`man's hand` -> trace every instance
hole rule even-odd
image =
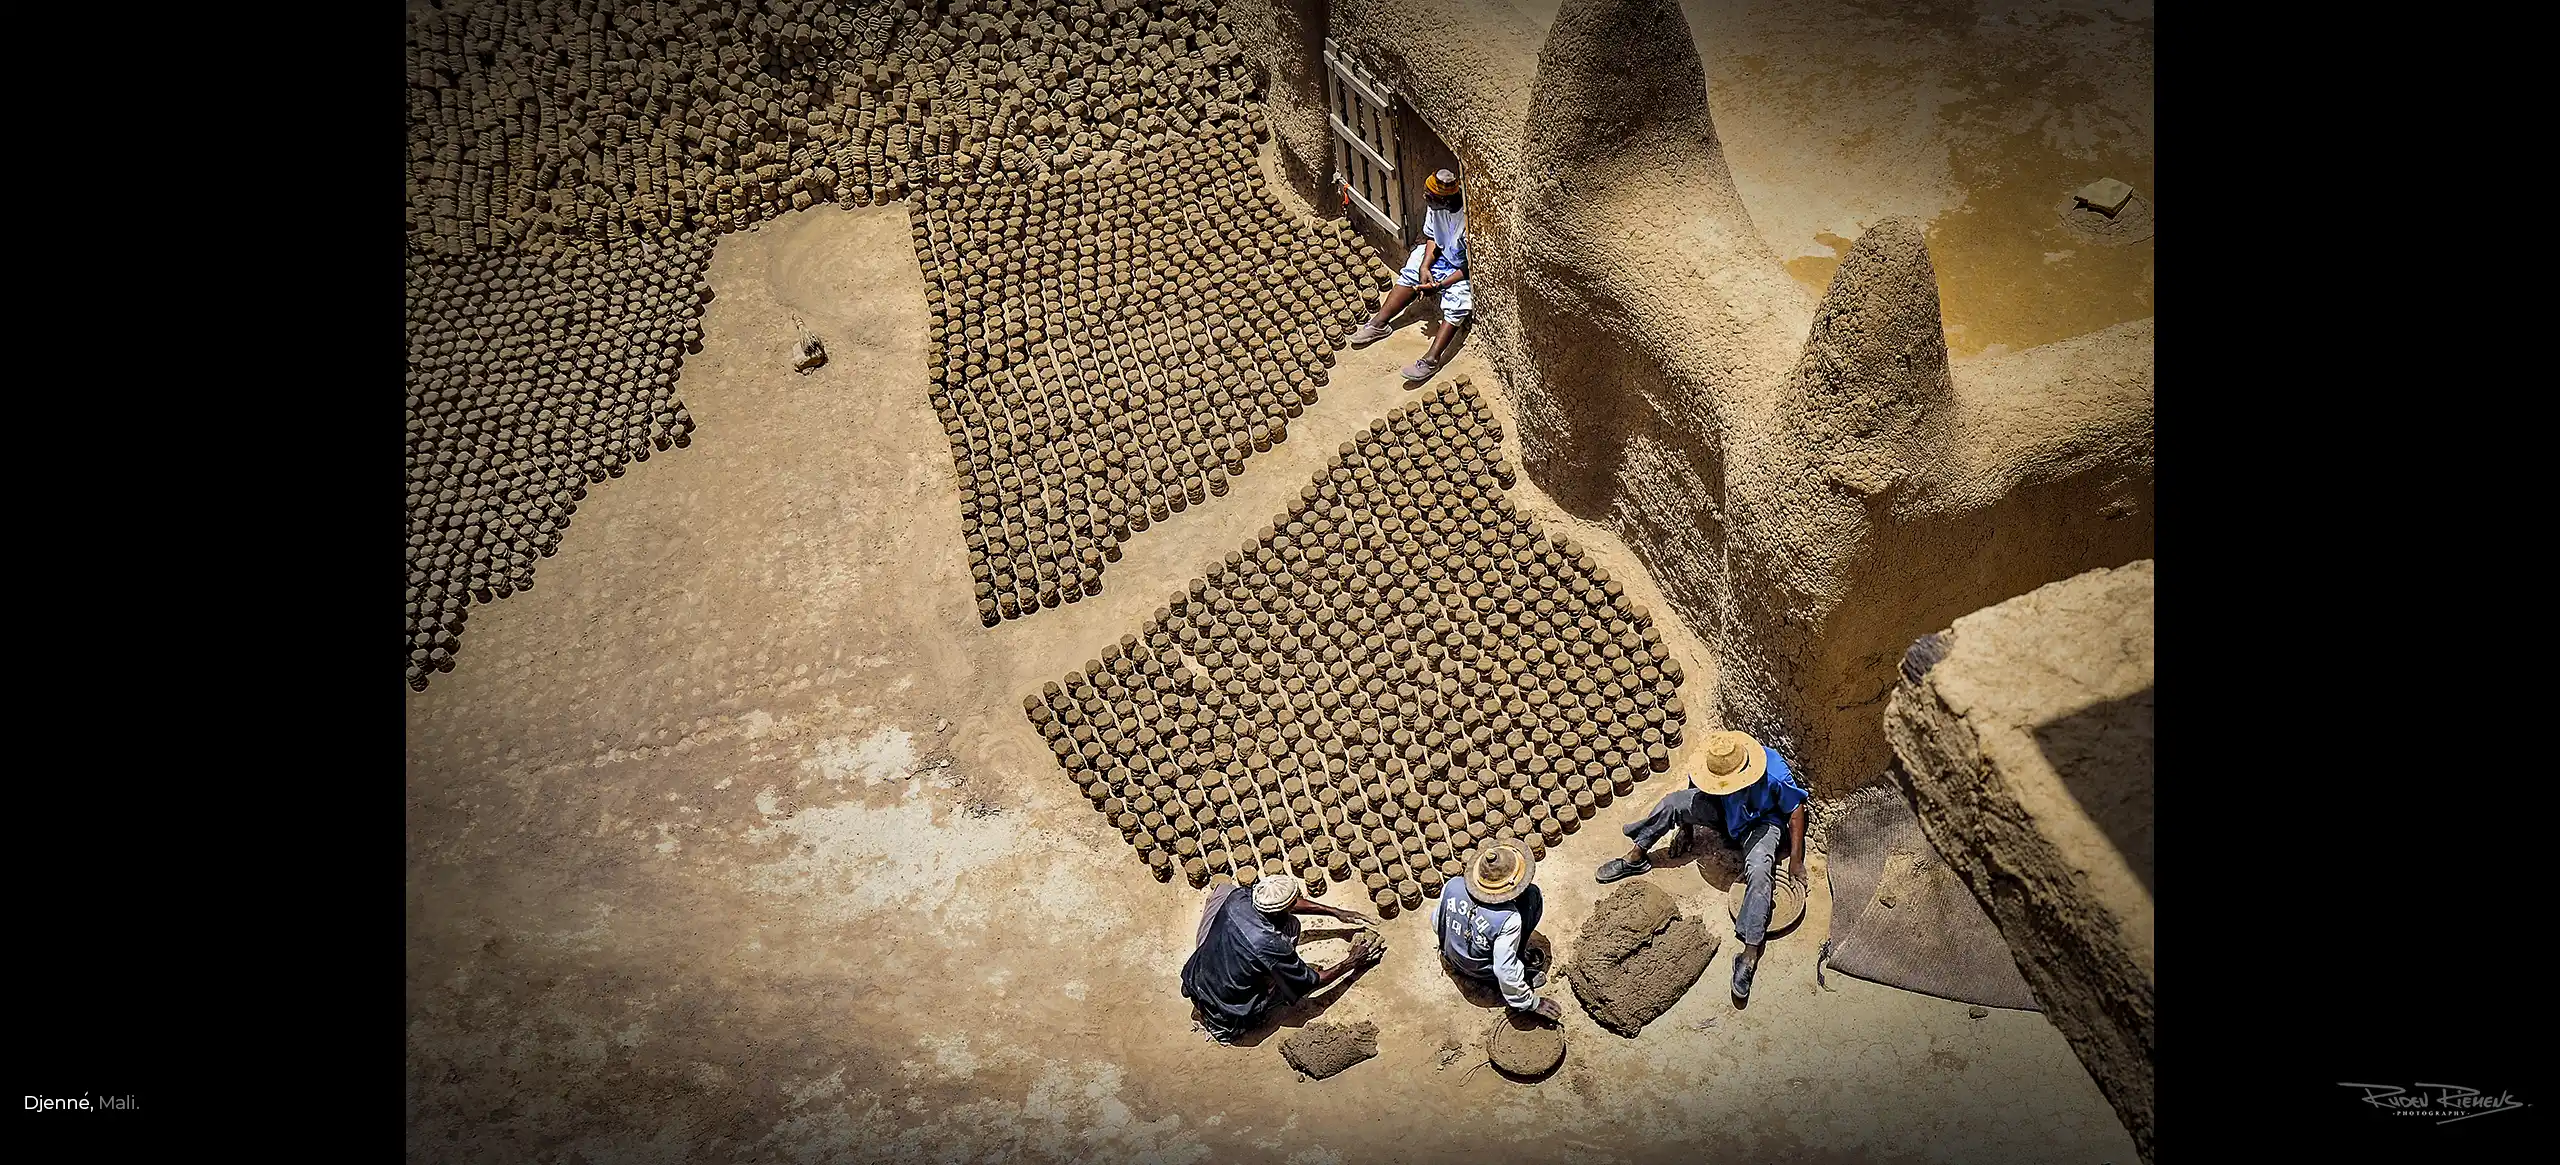
[[[1351,939],[1350,950],[1351,958],[1361,965],[1374,965],[1383,959],[1383,944],[1374,933],[1365,931]]]
[[[1553,999],[1541,997],[1533,1008],[1534,1013],[1552,1022],[1560,1023],[1563,1012],[1560,1004]]]
[[[1363,926],[1373,927],[1377,924],[1374,919],[1361,913],[1345,908],[1333,908],[1333,915],[1337,920]]]
[[[1789,877],[1801,888],[1809,889],[1809,881],[1805,867],[1801,858],[1797,858],[1790,861],[1788,872]]]

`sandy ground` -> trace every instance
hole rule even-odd
[[[1873,0],[1684,0],[1683,7],[1707,70],[1717,131],[1756,228],[1802,284],[1818,296],[1863,228],[1889,215],[1918,217],[1936,269],[1951,351],[1959,359],[2018,350],[2152,315],[2152,243],[2098,247],[2070,233],[2053,209],[2074,190],[2101,177],[2116,177],[2153,198],[2152,5],[2145,0],[1968,0],[1962,3],[1878,3]]]
[[[1246,540],[1347,433],[1408,395],[1393,373],[1423,346],[1412,330],[1342,360],[1330,388],[1273,453],[1252,459],[1234,491],[1133,539],[1098,597],[984,631],[970,604],[951,463],[924,389],[925,305],[901,207],[800,212],[719,244],[705,347],[683,373],[697,441],[593,492],[535,590],[474,612],[470,658],[407,705],[407,1139],[413,1161],[1190,1161],[1685,1160],[1720,1151],[1796,1160],[2133,1161],[2131,1143],[2058,1033],[2037,1013],[1967,1011],[1966,1006],[1811,971],[1830,910],[1818,892],[1804,925],[1772,943],[1752,1006],[1737,1012],[1725,991],[1732,940],[1681,1004],[1632,1042],[1599,1030],[1569,1001],[1566,1066],[1537,1086],[1439,1062],[1444,1039],[1477,1040],[1496,1013],[1459,995],[1439,967],[1419,912],[1387,923],[1388,960],[1290,1020],[1378,1021],[1382,1054],[1323,1083],[1299,1083],[1275,1047],[1220,1049],[1193,1032],[1176,983],[1204,895],[1155,880],[1057,770],[1021,712],[1021,697],[1134,626],[1205,560]],[[1588,871],[1624,846],[1617,830],[1672,784],[1657,776],[1554,849],[1541,867],[1551,942],[1568,944],[1600,892]],[[1648,875],[1722,928],[1721,883],[1679,866]],[[1710,664],[1686,630],[1666,624],[1695,709],[1712,708]],[[1626,550],[1598,529],[1581,531],[1608,568],[1657,611],[1665,606]],[[789,371],[797,321],[824,337],[832,359],[808,376]],[[1447,375],[1471,373],[1511,421],[1487,368],[1465,353]],[[1521,503],[1567,524],[1524,479]]]

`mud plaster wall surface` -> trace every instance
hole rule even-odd
[[[2146,559],[2118,569],[2091,571],[1953,621],[1949,655],[1917,684],[1900,686],[1888,704],[1887,725],[1925,834],[1989,909],[2041,1002],[2115,1104],[2148,1157],[2151,1126],[2154,958],[2151,879],[2153,628],[2153,564]]]
[[[1439,968],[1419,914],[1385,923],[1390,953],[1321,1018],[1380,1024],[1380,1056],[1341,1081],[1301,1085],[1274,1048],[1218,1049],[1190,1030],[1177,978],[1201,910],[1198,892],[1158,884],[1062,778],[1020,711],[1020,693],[1082,661],[1261,524],[1350,430],[1408,398],[1392,373],[1422,346],[1406,334],[1345,358],[1327,395],[1221,500],[1132,540],[1101,596],[987,631],[970,605],[949,460],[924,389],[925,307],[903,212],[894,207],[800,212],[719,242],[703,352],[686,363],[696,445],[581,507],[581,539],[544,564],[546,585],[473,619],[476,659],[407,704],[406,1151],[436,1161],[1230,1161],[1483,1160],[1486,1153],[1689,1160],[1701,1151],[1995,1161],[2126,1159],[2131,1144],[2060,1036],[2036,1015],[1967,1017],[1963,1007],[1832,976],[1828,993],[1812,977],[1827,907],[1772,943],[1749,1011],[1694,991],[1636,1042],[1607,1037],[1568,1004],[1573,1057],[1534,1088],[1437,1064],[1444,1039],[1475,1040],[1493,1013],[1462,998]],[[1624,846],[1616,828],[1648,807],[1631,798],[1549,852],[1549,934],[1574,934],[1596,895],[1562,891]],[[1582,542],[1657,611],[1665,605],[1624,545],[1567,515],[1525,478],[1514,496]],[[1648,875],[1707,918],[1723,888],[1681,868]],[[826,339],[831,361],[805,376],[789,370],[795,318]],[[1702,645],[1665,623],[1694,684],[1714,683]],[[1450,371],[1492,374],[1472,347]],[[1783,1081],[1795,1101],[1769,1107],[1765,1081]]]

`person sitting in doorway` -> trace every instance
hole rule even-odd
[[[1308,900],[1300,880],[1289,874],[1264,874],[1244,894],[1232,883],[1211,893],[1195,939],[1196,947],[1181,971],[1182,994],[1196,1004],[1195,1017],[1214,1040],[1226,1044],[1262,1025],[1275,1012],[1382,958],[1383,948],[1367,916]],[[1298,952],[1299,914],[1323,915],[1363,927],[1346,958],[1323,970],[1312,969]]]
[[[1497,988],[1508,1007],[1556,1021],[1562,1016],[1561,1005],[1534,992],[1546,982],[1543,966],[1537,966],[1528,945],[1543,911],[1542,894],[1534,884],[1535,860],[1518,842],[1503,838],[1482,845],[1463,876],[1449,880],[1432,908],[1431,922],[1445,963],[1454,974]]]
[[[1743,852],[1745,894],[1735,932],[1743,947],[1733,962],[1732,995],[1747,1002],[1775,900],[1774,871],[1784,821],[1784,841],[1789,860],[1788,875],[1799,886],[1807,886],[1803,840],[1806,794],[1783,759],[1743,731],[1710,732],[1701,743],[1706,776],[1691,775],[1688,787],[1665,795],[1646,816],[1622,828],[1635,845],[1626,857],[1611,859],[1597,869],[1596,880],[1605,884],[1651,871],[1647,848],[1666,834],[1678,829],[1685,849],[1690,828],[1714,825]]]
[[[1444,168],[1425,180],[1424,241],[1412,251],[1408,264],[1396,275],[1394,288],[1370,320],[1347,339],[1354,348],[1381,340],[1393,331],[1386,323],[1421,294],[1437,296],[1443,321],[1422,358],[1401,371],[1407,381],[1425,381],[1440,368],[1471,317],[1472,289],[1468,277],[1463,194],[1456,174]]]

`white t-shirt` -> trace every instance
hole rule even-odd
[[[1466,265],[1464,230],[1466,225],[1464,210],[1445,211],[1437,207],[1427,207],[1422,231],[1437,244],[1437,254],[1433,265],[1435,274],[1460,268]]]

